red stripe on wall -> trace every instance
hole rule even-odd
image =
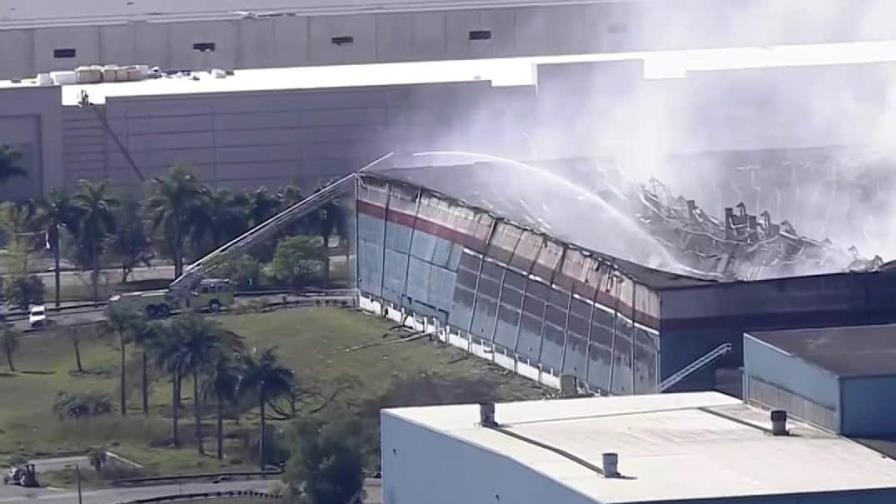
[[[388,212],[388,221],[413,228],[451,242],[459,244],[482,253],[486,250],[486,242],[463,232],[441,224],[391,209]],[[620,302],[607,292],[598,291],[595,297],[596,302],[608,308],[616,308],[621,315],[628,317],[632,317],[632,307]],[[384,219],[386,215],[386,209],[372,203],[358,200],[357,205],[358,212],[377,218]],[[658,318],[642,312],[634,312],[635,321],[658,331],[661,323]],[[533,267],[533,273],[537,275],[544,274],[543,278],[550,278],[550,270],[536,263]],[[578,282],[566,277],[568,281],[580,285],[585,289],[592,289],[585,284]],[[563,275],[558,270],[557,275]]]

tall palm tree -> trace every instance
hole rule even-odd
[[[179,317],[172,323],[173,331],[177,333],[178,347],[170,351],[167,355],[170,365],[181,373],[188,373],[192,375],[195,424],[195,434],[197,441],[197,450],[200,455],[204,453],[202,433],[201,414],[200,374],[215,364],[217,356],[221,354],[225,344],[229,342],[218,325],[205,319],[197,314],[190,313]]]
[[[228,352],[221,352],[217,357],[216,361],[211,369],[203,387],[203,395],[206,399],[213,398],[216,405],[217,426],[216,430],[217,448],[217,459],[223,459],[223,427],[224,407],[225,403],[233,405],[237,402],[238,388],[242,374],[242,369],[237,359]]]
[[[134,334],[134,342],[141,350],[141,390],[142,400],[141,404],[143,413],[145,416],[149,414],[149,372],[148,365],[149,355],[158,350],[162,345],[160,335],[165,331],[161,328],[162,322],[148,322],[141,311],[141,319],[139,319],[136,330]]]
[[[183,335],[177,326],[171,322],[167,323],[160,323],[155,327],[158,335],[153,350],[155,361],[158,367],[171,374],[172,388],[172,443],[174,448],[180,448],[179,425],[179,415],[181,378],[184,367],[182,360]]]
[[[277,199],[279,200],[281,208],[285,209],[300,202],[306,198],[298,186],[290,184],[281,188],[277,194]]]
[[[98,285],[100,270],[100,260],[106,238],[110,234],[114,232],[116,227],[114,210],[119,204],[119,200],[111,195],[106,181],[95,183],[82,179],[79,184],[81,189],[74,197],[73,201],[78,213],[78,219],[76,230],[79,246],[84,249],[91,268],[91,279],[94,300],[99,301]]]
[[[144,317],[142,311],[130,309],[117,305],[113,305],[108,309],[107,316],[108,322],[112,328],[119,336],[120,360],[120,412],[122,416],[126,416],[127,406],[126,375],[126,347],[128,340],[133,338],[142,330],[145,323]]]
[[[77,208],[70,197],[65,191],[54,189],[47,197],[36,202],[37,216],[37,223],[46,234],[48,245],[52,249],[54,257],[55,307],[60,307],[61,270],[60,265],[60,241],[62,230],[65,229],[72,233],[76,230],[78,221]]]
[[[278,212],[281,206],[280,201],[276,195],[269,192],[267,188],[262,186],[253,191],[244,193],[239,197],[245,205],[250,221],[250,225],[253,227],[263,223]]]
[[[174,262],[176,278],[183,274],[185,246],[197,216],[197,211],[201,206],[206,190],[189,170],[181,166],[175,166],[167,176],[153,178],[153,192],[147,203],[147,207],[151,214],[154,233],[161,230],[165,241]]]
[[[296,383],[294,371],[281,365],[278,361],[274,346],[260,352],[255,352],[243,356],[245,371],[240,387],[246,391],[253,390],[257,391],[260,414],[259,455],[261,469],[265,470],[265,436],[266,420],[265,415],[266,405],[274,402],[281,398],[290,397],[294,390]]]
[[[197,245],[205,239],[210,239],[213,248],[223,244],[246,230],[249,219],[243,201],[235,196],[227,189],[218,189],[209,191],[197,213],[197,221],[195,227],[193,239]]]
[[[14,177],[27,177],[27,171],[19,165],[22,157],[21,153],[13,150],[8,146],[0,145],[0,186]]]

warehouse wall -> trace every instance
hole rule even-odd
[[[482,347],[509,360],[509,367],[516,369],[516,363],[542,370],[555,377],[569,373],[592,388],[619,394],[655,392],[659,370],[658,297],[653,291],[618,272],[615,268],[566,245],[420,189],[369,178],[363,184],[358,204],[359,284],[361,291],[404,313],[429,317],[463,336],[471,346]]]
[[[783,409],[793,416],[835,432],[839,432],[841,427],[840,414],[842,406],[839,377],[815,365],[749,335],[744,335],[744,370],[743,375],[744,397],[747,402],[771,409]]]
[[[430,430],[385,411],[381,415],[381,443],[384,502],[392,504],[401,503],[422,503],[441,504],[503,502],[547,502],[567,504],[591,504],[593,501],[509,458],[455,439],[448,435]]]
[[[62,185],[62,142],[60,92],[59,88],[22,88],[6,90],[0,96],[0,145],[7,145],[23,156],[19,165],[29,173],[26,178],[13,178],[0,187],[0,201],[9,200],[22,200],[40,195],[47,191]]]
[[[893,421],[896,416],[896,376],[879,376],[877,377],[843,377],[840,382],[841,390],[841,430],[844,435],[862,437],[889,436],[896,434],[896,425]]]
[[[839,14],[838,30],[805,22],[801,30],[770,27],[768,21],[769,7],[760,1],[677,0],[673,2],[573,2],[540,6],[511,6],[403,11],[396,3],[375,13],[344,9],[342,14],[303,14],[302,9],[278,9],[274,15],[246,18],[226,10],[205,16],[191,12],[191,21],[178,21],[176,16],[155,15],[146,20],[120,21],[134,16],[132,11],[91,24],[78,12],[78,26],[40,26],[43,22],[26,19],[27,4],[5,24],[8,28],[0,31],[0,48],[8,47],[11,59],[0,58],[0,79],[20,78],[56,69],[68,69],[81,64],[141,64],[194,68],[213,66],[231,68],[401,61],[691,48],[779,44],[893,38],[893,27],[864,18],[861,2],[854,1]],[[199,53],[193,46],[198,43],[215,43],[214,52]],[[165,5],[164,12],[178,11],[177,5]],[[62,55],[55,53],[61,49],[71,50]],[[44,24],[53,24],[55,14]],[[251,10],[249,6],[241,5],[237,8]]]
[[[458,121],[474,113],[488,116],[477,122],[479,128],[499,128],[505,112],[522,108],[528,98],[525,90],[492,87],[486,82],[293,91],[282,91],[111,98],[99,109],[107,116],[111,130],[125,146],[146,178],[163,174],[174,164],[186,164],[204,181],[224,186],[277,186],[294,182],[310,188],[322,180],[351,172],[387,152],[398,150],[427,150],[451,141],[500,145],[498,135],[484,137],[474,128],[463,129]],[[80,178],[108,178],[116,186],[134,185],[139,181],[110,133],[103,126],[94,108],[65,107],[63,112],[65,185],[72,188]],[[446,128],[463,133],[448,139]]]

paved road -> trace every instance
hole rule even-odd
[[[68,310],[61,312],[48,312],[48,319],[52,325],[60,325],[64,326],[97,322],[106,318],[103,308],[84,308],[76,310]],[[280,303],[284,301],[284,295],[278,294],[276,295],[268,295],[250,296],[237,298],[237,305],[264,300],[270,303]],[[344,300],[349,302],[353,299],[351,289],[335,289],[329,294],[330,299]],[[314,297],[293,295],[286,295],[285,300],[290,303],[307,302],[313,302]],[[24,330],[30,328],[28,320],[26,318],[13,320],[9,322],[15,329]]]
[[[149,487],[115,488],[96,490],[87,490],[83,492],[83,504],[111,504],[145,498],[190,493],[249,490],[268,492],[278,483],[272,480],[255,480],[250,481],[223,482],[218,484],[208,483],[195,483],[169,484]],[[31,502],[40,502],[66,504],[77,502],[77,492],[72,490],[36,489],[25,489],[13,486],[0,486],[0,504],[23,504]]]

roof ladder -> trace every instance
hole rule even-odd
[[[702,356],[661,382],[658,386],[658,392],[663,392],[722,356],[732,351],[733,347],[731,343],[725,343]]]

